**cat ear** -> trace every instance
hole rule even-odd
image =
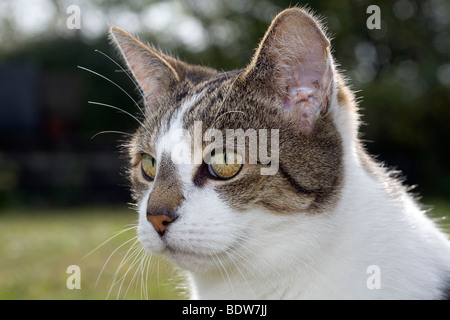
[[[170,62],[175,59],[166,56],[146,45],[130,34],[115,26],[110,27],[110,37],[115,42],[126,62],[134,77],[143,91],[146,98],[150,96],[153,97],[170,89],[170,87],[180,81],[180,77],[175,68]]]
[[[333,66],[329,42],[318,23],[306,12],[298,8],[291,8],[282,12],[274,19],[243,76],[245,80],[249,81],[261,91],[278,97],[281,102],[281,107],[299,122],[302,130],[306,133],[310,133],[317,118],[326,114],[329,106],[334,83],[333,72]]]

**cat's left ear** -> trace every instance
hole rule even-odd
[[[300,129],[307,135],[311,132],[317,119],[328,112],[333,91],[334,83],[333,61],[330,51],[330,44],[322,29],[313,17],[303,10],[298,8],[291,8],[280,13],[274,20],[266,33],[251,62],[242,76],[242,80],[251,85],[262,94],[275,96],[284,110],[298,121]]]
[[[113,26],[110,29],[110,37],[117,45],[134,77],[143,91],[146,98],[157,98],[158,95],[167,91],[179,82],[181,77],[173,58],[166,56],[150,47],[120,28]]]

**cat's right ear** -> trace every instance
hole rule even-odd
[[[141,88],[146,98],[152,97],[153,98],[167,91],[173,86],[177,84],[180,80],[180,76],[173,65],[169,62],[170,58],[155,50],[142,42],[127,32],[113,25],[110,29],[110,37],[119,49],[128,67]]]
[[[330,51],[330,43],[321,27],[314,17],[304,10],[297,8],[290,8],[280,13],[273,21],[260,44],[250,64],[241,77],[246,86],[250,86],[259,94],[278,98],[282,109],[299,123],[299,127],[305,134],[309,134],[313,129],[318,118],[328,113],[334,85],[334,74],[333,61]]]

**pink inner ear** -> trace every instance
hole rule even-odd
[[[303,72],[295,72],[295,75],[291,79],[287,81],[287,94],[284,103],[284,109],[294,116],[299,121],[303,131],[307,134],[311,132],[315,121],[320,115],[325,113],[327,104],[328,88],[323,86],[330,80],[324,79],[329,77],[329,72],[323,72],[323,64],[327,64],[322,62],[322,68],[312,65],[309,66],[311,70],[303,70]]]

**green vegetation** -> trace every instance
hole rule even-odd
[[[102,209],[26,210],[10,210],[0,214],[0,299],[148,299],[180,299],[184,297],[180,285],[182,279],[169,264],[153,256],[150,261],[137,258],[144,256],[138,242],[133,246],[135,242],[136,230],[133,228],[118,235],[122,231],[135,225],[136,213],[126,208],[100,208]],[[66,283],[71,274],[66,272],[69,265],[79,265],[81,272],[81,289],[68,290]],[[96,248],[114,235],[115,237],[97,249]],[[118,273],[114,282],[116,270]]]
[[[84,209],[12,210],[0,213],[0,299],[182,299],[188,297],[183,289],[183,277],[161,258],[152,257],[148,265],[148,259],[139,259],[143,256],[138,243],[134,244],[136,216],[134,211],[124,208],[82,208]],[[450,201],[437,199],[423,202],[428,205],[433,204],[435,209],[429,214],[450,234]],[[81,289],[68,290],[66,280],[72,275],[65,272],[70,265],[79,265],[81,272]],[[115,235],[118,235],[103,245],[101,244]]]

